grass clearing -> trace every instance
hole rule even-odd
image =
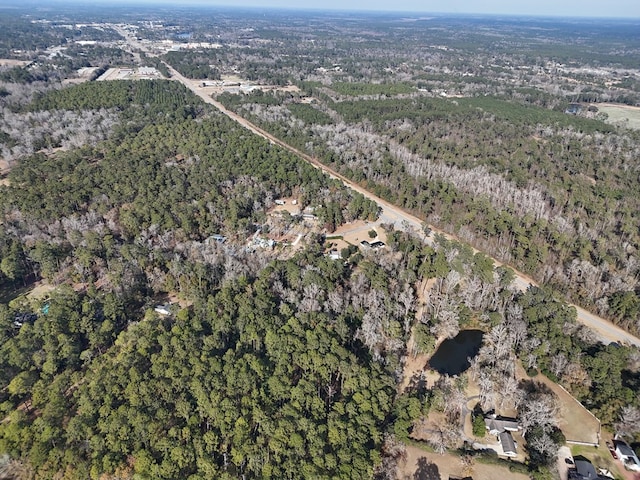
[[[636,107],[624,105],[606,104],[597,104],[599,111],[608,115],[607,123],[615,125],[621,125],[628,128],[640,130],[640,107]]]
[[[606,447],[602,443],[599,447],[595,447],[578,445],[570,445],[571,451],[573,458],[581,456],[589,460],[596,468],[607,469],[614,475],[616,479],[625,479],[627,472],[621,473],[618,462],[614,460]]]
[[[34,287],[27,295],[28,298],[33,299],[41,299],[45,297],[56,288],[56,287],[47,283],[42,282],[38,282]]]
[[[529,378],[524,371],[521,365],[518,365],[518,378],[522,379],[530,379],[544,384],[556,394],[560,405],[560,413],[559,426],[568,441],[574,441],[597,444],[600,425],[597,419],[573,397],[559,385],[540,373],[535,377]]]
[[[447,453],[441,455],[407,444],[405,461],[401,461],[398,467],[397,478],[401,480],[410,479],[426,480],[431,479],[446,479],[451,476],[463,478],[470,475],[475,480],[493,480],[497,479],[528,480],[527,475],[511,471],[507,466],[481,463],[476,460],[471,466],[464,466],[459,455]]]

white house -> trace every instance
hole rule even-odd
[[[155,312],[161,315],[170,315],[171,313],[169,304],[166,304],[162,305],[157,305],[154,309]]]
[[[640,472],[640,461],[634,451],[627,443],[622,440],[618,439],[614,439],[614,443],[615,451],[618,457],[624,465],[626,469],[637,472]]]

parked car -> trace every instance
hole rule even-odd
[[[618,457],[612,444],[608,441],[606,443],[608,449],[610,453],[614,459],[618,459]]]

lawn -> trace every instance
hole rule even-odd
[[[558,399],[560,406],[560,413],[559,426],[568,441],[573,441],[597,444],[600,425],[597,419],[573,397],[559,385],[541,374],[539,374],[531,380],[533,380],[543,383],[555,393]],[[518,367],[518,377],[522,379],[528,379],[520,364]]]
[[[614,124],[621,124],[633,129],[640,129],[640,107],[635,107],[623,105],[603,104],[598,104],[597,106],[600,111],[608,115],[607,123]]]
[[[406,450],[406,460],[399,464],[397,478],[401,480],[410,479],[424,480],[441,479],[445,480],[452,476],[464,477],[470,476],[475,480],[494,480],[498,479],[521,480],[528,480],[528,476],[523,474],[510,471],[508,467],[500,465],[486,464],[475,462],[469,466],[464,466],[459,456],[447,453],[443,455],[425,451],[417,447],[409,445]]]
[[[620,464],[613,459],[606,446],[603,441],[601,445],[598,448],[594,447],[578,445],[571,445],[571,452],[573,457],[580,456],[587,458],[596,468],[602,468],[607,469],[612,472],[616,479],[625,479],[626,477],[618,468]]]

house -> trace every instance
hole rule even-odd
[[[582,105],[575,103],[571,103],[565,111],[565,113],[573,115],[576,115],[580,113],[582,109]]]
[[[385,247],[385,243],[381,241],[376,241],[370,244],[371,248],[378,249]]]
[[[223,243],[226,241],[226,237],[222,235],[218,234],[215,234],[210,237],[210,239],[219,243]]]
[[[498,435],[503,432],[507,431],[512,432],[517,432],[522,428],[519,424],[516,419],[505,417],[498,416],[494,414],[488,416],[484,418],[485,424],[487,429],[491,435]]]
[[[142,76],[154,76],[158,74],[157,70],[153,67],[142,67],[138,68],[138,74]]]
[[[510,432],[508,431],[504,431],[498,435],[501,446],[505,456],[511,457],[515,457],[517,454],[516,449],[516,445]]]
[[[162,315],[170,315],[171,313],[170,308],[170,304],[164,304],[162,305],[157,305],[154,309],[155,312]]]
[[[585,460],[575,460],[575,472],[569,477],[578,480],[594,480],[599,478],[599,477],[593,465],[589,461]]]
[[[624,465],[626,469],[637,472],[640,472],[640,461],[637,456],[633,449],[624,441],[619,439],[614,439],[614,444],[615,452]]]
[[[28,312],[26,313],[19,313],[14,316],[13,327],[16,328],[20,328],[25,324],[23,323],[28,323],[33,324],[37,319],[37,314]]]
[[[360,242],[360,245],[364,248],[370,248],[371,246],[371,245],[368,241],[364,240]]]
[[[286,201],[282,199],[276,199],[275,201],[276,205],[285,205],[286,203]]]
[[[511,432],[517,432],[522,428],[518,423],[516,419],[499,416],[495,414],[492,414],[485,417],[485,426],[491,435],[497,436],[502,452],[498,450],[498,453],[508,457],[513,457],[517,456],[516,445]]]
[[[341,260],[342,258],[342,257],[339,251],[334,249],[328,253],[328,257],[332,260]]]

